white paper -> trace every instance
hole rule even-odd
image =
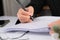
[[[33,22],[29,23],[21,23],[17,25],[14,25],[8,27],[10,28],[21,28],[34,29],[41,28],[48,27],[48,24],[54,21],[56,21],[60,19],[60,17],[47,16],[41,16],[43,17],[39,17],[35,18]],[[8,28],[7,26],[6,28]]]
[[[34,30],[35,31],[34,29],[37,29],[38,32],[41,28],[46,28],[47,27],[48,28],[48,24],[52,22],[60,19],[60,17],[54,17],[54,16],[42,16],[42,17],[38,17],[34,19],[34,21],[30,23],[21,23],[17,25],[14,25],[14,26],[9,26],[9,27],[2,28],[4,29],[4,31],[9,31],[9,30],[23,30],[26,31],[27,30],[33,31]],[[45,31],[44,29],[43,31]],[[12,29],[12,28],[14,28]],[[33,29],[33,30],[32,29]],[[38,29],[39,29],[39,30]]]
[[[10,19],[13,22],[9,23],[10,24],[2,28],[0,28],[0,36],[5,39],[5,38],[8,38],[9,37],[9,38],[14,38],[22,35],[22,34],[26,32],[21,33],[19,32],[19,33],[7,33],[6,35],[5,33],[1,33],[3,31],[3,32],[8,31],[4,29],[13,28],[15,29],[16,28],[16,30],[18,30],[18,28],[22,29],[23,28],[23,29],[32,29],[30,31],[32,30],[33,31],[34,30],[34,31],[36,30],[39,31],[40,30],[40,28],[47,28],[48,26],[47,27],[48,23],[58,20],[60,19],[60,17],[53,17],[53,16],[42,16],[42,17],[38,17],[38,18],[34,19],[34,21],[30,23],[26,23],[26,24],[18,24],[18,25],[12,25],[15,24],[15,23],[17,19],[12,17],[10,18],[10,17],[8,17],[6,18],[4,17],[4,19],[7,19],[7,18]],[[29,40],[37,40],[38,39],[38,40],[54,40],[51,36],[47,36],[47,35],[40,35],[40,34],[39,35],[36,35],[36,34],[31,34],[29,33],[25,35],[21,39],[26,39],[29,38]],[[40,24],[39,26],[36,26],[35,23],[39,22],[40,23],[40,22],[43,22],[43,24],[45,24],[46,26],[43,25],[41,26]],[[31,25],[34,24],[34,25]],[[44,23],[44,22],[46,22]],[[29,24],[31,24],[29,25]],[[22,27],[22,26],[24,26]],[[11,40],[9,39],[9,40]],[[1,18],[2,19],[2,18]],[[11,19],[12,18],[12,19]],[[13,21],[12,20],[13,20]],[[28,25],[27,24],[28,24]],[[42,27],[43,26],[43,27]],[[9,29],[10,30],[10,29]],[[47,30],[47,29],[46,29]],[[42,30],[41,30],[42,31]],[[17,40],[18,40],[18,39]]]

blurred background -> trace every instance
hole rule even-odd
[[[17,0],[0,0],[0,15],[11,16],[16,16],[16,14],[18,10],[21,6],[15,1]],[[27,1],[25,1],[21,0],[22,3],[23,1],[24,5],[27,4]]]

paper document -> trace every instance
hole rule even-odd
[[[42,34],[49,34],[50,29],[49,31],[48,27],[45,28],[41,28],[35,29],[28,29],[20,28],[22,29],[18,28],[9,28],[6,30],[4,31],[7,32],[11,33],[20,32],[24,32],[29,31],[29,33],[32,33],[37,34],[35,33]]]
[[[48,25],[48,24],[52,22],[60,19],[60,17],[48,16],[41,16],[43,17],[39,17],[35,18],[33,22],[29,23],[21,23],[17,25],[12,26],[3,28],[5,32],[6,31],[15,31],[13,30],[17,31],[22,30],[20,31],[25,31],[38,32],[49,32]]]

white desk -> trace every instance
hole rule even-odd
[[[29,34],[27,34],[22,38],[29,38],[29,40],[54,40],[51,36],[47,35],[43,35],[31,34],[27,33]],[[1,18],[0,16],[0,20],[10,20],[10,24],[9,22],[5,27],[10,26],[16,25],[15,24],[18,18],[13,16],[12,17],[10,16],[2,16]],[[24,33],[19,33],[17,34],[3,34],[6,36],[4,36],[1,34],[0,35],[4,37],[9,36],[12,37],[22,34]],[[0,31],[1,32],[1,29]],[[12,36],[12,35],[13,35],[14,36]]]
[[[4,27],[9,26],[15,25],[15,24],[18,18],[13,16],[2,16],[1,15],[0,20],[10,20],[10,22]]]

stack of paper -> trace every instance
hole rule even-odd
[[[39,17],[35,18],[33,22],[29,23],[21,23],[17,25],[12,26],[3,28],[5,32],[8,31],[18,31],[18,32],[22,31],[26,31],[35,32],[40,32],[38,33],[43,32],[47,32],[48,33],[49,32],[48,25],[48,24],[52,22],[60,19],[60,17],[48,16],[41,16],[43,17]]]

